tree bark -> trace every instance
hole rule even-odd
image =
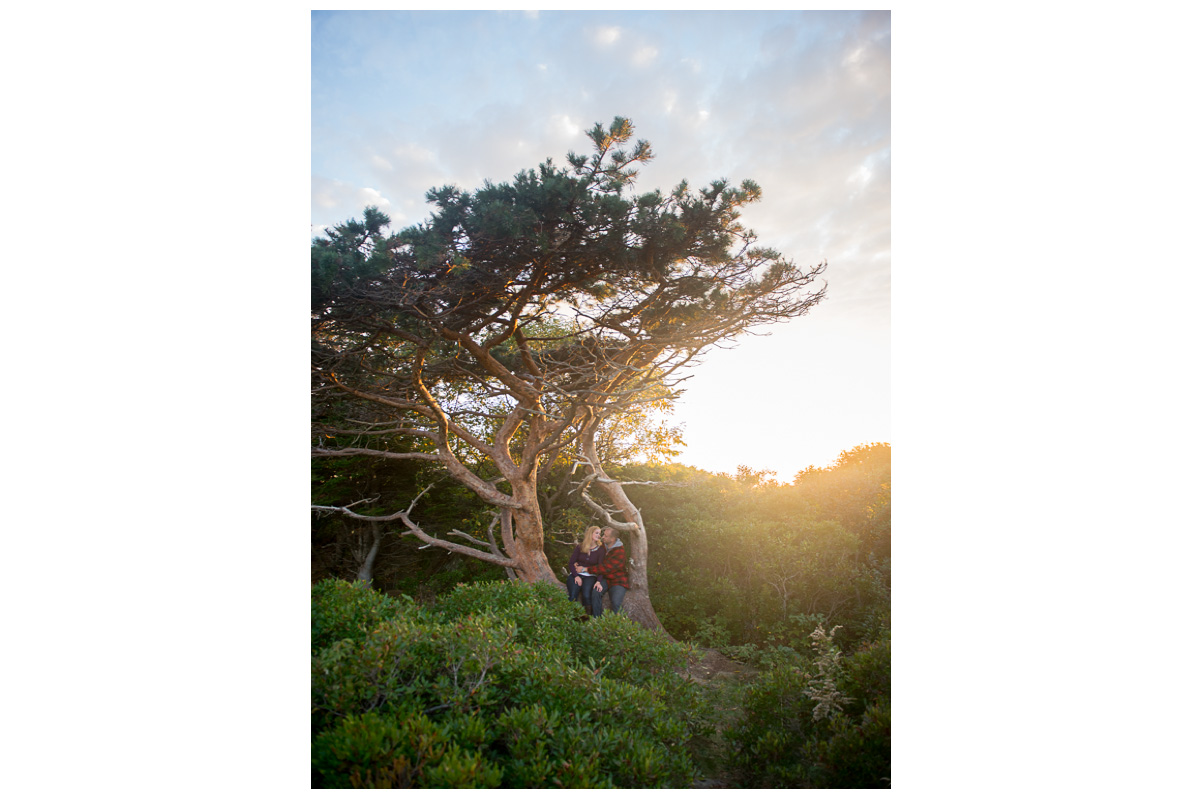
[[[606,474],[596,452],[595,439],[597,424],[587,426],[581,438],[582,451],[593,474],[584,480],[597,483],[615,507],[615,513],[625,519],[621,521],[614,518],[610,509],[600,506],[586,494],[586,484],[583,490],[585,500],[595,509],[601,512],[609,526],[614,528],[625,546],[629,548],[627,552],[628,571],[631,585],[622,604],[623,611],[645,628],[661,632],[669,637],[656,615],[650,597],[648,577],[648,546],[645,528],[640,512],[628,497],[620,483]]]
[[[355,579],[368,585],[373,582],[373,570],[382,540],[382,531],[378,522],[370,522],[369,526],[371,534],[371,545],[359,565]]]
[[[527,582],[547,582],[562,586],[555,576],[544,551],[544,535],[542,518],[537,498],[536,485],[514,486],[514,495],[521,503],[521,507],[511,510],[512,523],[510,527],[502,515],[501,532],[504,550],[508,556],[517,562],[515,569],[520,580]]]

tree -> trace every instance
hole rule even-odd
[[[619,116],[607,129],[598,123],[588,134],[595,148],[590,157],[568,153],[569,168],[557,168],[550,160],[502,185],[489,182],[473,193],[449,185],[426,193],[435,210],[427,222],[391,234],[386,216],[369,207],[363,217],[329,229],[312,244],[312,294],[314,455],[424,460],[438,465],[496,510],[500,543],[453,529],[443,537],[425,531],[414,517],[416,501],[392,513],[364,514],[344,506],[332,510],[367,521],[399,520],[420,541],[513,569],[521,580],[557,582],[545,556],[543,523],[538,501],[539,470],[563,453],[575,454],[576,492],[629,546],[632,586],[625,602],[631,616],[650,628],[660,627],[649,599],[646,532],[638,510],[603,465],[598,444],[623,417],[677,396],[684,371],[702,353],[754,328],[803,315],[825,295],[812,287],[825,265],[802,270],[773,250],[754,246],[755,235],[738,222],[741,207],[760,198],[762,190],[749,179],[736,187],[721,179],[694,193],[684,181],[670,193],[627,194],[641,165],[654,156],[643,139],[626,151],[634,126]]]

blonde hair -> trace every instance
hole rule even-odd
[[[600,527],[596,525],[592,525],[585,529],[580,543],[581,548],[589,550],[594,548],[596,545],[596,541],[593,537],[601,531]]]

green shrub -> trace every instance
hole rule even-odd
[[[487,678],[515,637],[514,627],[500,622],[493,617],[480,615],[450,624],[437,624],[417,618],[400,618],[382,624],[362,641],[342,640],[320,652],[313,660],[311,684],[314,724],[319,728],[335,719],[379,709],[385,710],[409,700],[425,709],[444,707],[468,709],[486,704],[494,684]]]
[[[692,648],[685,644],[673,642],[661,634],[647,629],[622,614],[606,614],[583,624],[564,628],[571,651],[581,664],[588,664],[592,669],[605,677],[641,684],[665,672],[681,672],[685,670]]]
[[[767,671],[778,668],[787,667],[802,667],[808,663],[811,658],[788,646],[782,646],[770,645],[761,647],[752,643],[739,646],[732,646],[721,648],[721,652],[733,660],[754,666]]]
[[[870,643],[844,660],[843,690],[855,700],[855,708],[862,709],[878,701],[890,701],[890,637],[883,640]]]
[[[342,639],[351,638],[362,639],[380,623],[395,616],[412,607],[412,600],[393,598],[372,590],[363,583],[351,583],[335,579],[325,579],[312,587],[311,619],[311,646],[314,653]]]
[[[318,785],[313,788],[494,788],[500,785],[503,770],[487,761],[479,752],[466,752],[455,740],[453,726],[439,725],[421,714],[390,715],[373,712],[365,715],[346,717],[330,730],[316,737],[313,744],[313,765]]]
[[[829,723],[814,720],[815,701],[805,693],[810,675],[796,667],[774,669],[760,676],[743,694],[743,717],[726,730],[725,737],[730,746],[728,753],[728,766],[733,773],[739,775],[745,788],[801,788],[803,769],[798,760],[801,744]]]
[[[707,726],[701,691],[677,673],[686,663],[688,648],[649,632],[622,615],[606,615],[599,620],[582,619],[563,593],[540,587],[507,583],[459,587],[429,612],[406,607],[361,636],[340,638],[314,655],[312,679],[314,785],[325,787],[434,788],[661,788],[690,786],[698,775],[687,750],[690,739]]]
[[[549,623],[556,625],[575,619],[580,607],[568,600],[564,590],[546,583],[531,584],[513,581],[489,581],[458,585],[447,594],[440,596],[433,607],[444,619],[454,619],[480,613],[491,613],[504,620],[511,614],[524,615],[529,606],[540,608],[543,614],[553,618]]]
[[[762,676],[743,695],[743,716],[725,732],[730,745],[727,764],[747,788],[889,788],[890,762],[890,638],[870,644],[842,661],[830,635],[819,627],[812,633],[814,656],[801,667],[779,667]]]
[[[808,783],[813,788],[843,789],[848,788],[890,788],[890,701],[885,699],[868,707],[859,719],[843,716],[834,720],[830,737],[809,742],[804,754],[808,765]]]

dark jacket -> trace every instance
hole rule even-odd
[[[602,543],[600,546],[590,552],[584,552],[581,545],[577,545],[569,560],[569,574],[571,578],[577,576],[576,565],[586,568],[590,571],[601,562],[607,552],[605,547]]]

